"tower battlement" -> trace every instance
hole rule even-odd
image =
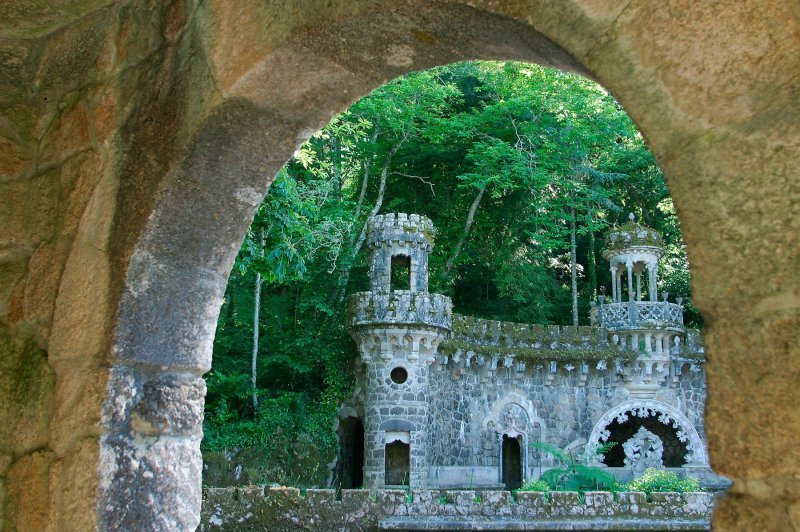
[[[423,244],[427,245],[427,251],[431,250],[434,244],[435,231],[432,221],[423,215],[400,213],[390,213],[376,216],[371,218],[367,242],[369,247],[375,247],[385,245],[389,245],[393,242]]]

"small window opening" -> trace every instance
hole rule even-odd
[[[399,366],[391,370],[390,376],[391,380],[396,384],[402,384],[406,382],[408,377],[408,373],[406,369],[400,366]]]
[[[386,444],[385,449],[385,484],[397,486],[404,485],[409,485],[410,463],[410,444],[399,440],[396,440]]]
[[[411,288],[410,278],[411,268],[411,260],[410,256],[404,255],[396,255],[391,258],[390,287],[391,290],[410,290]]]
[[[522,464],[520,443],[518,439],[504,435],[502,442],[502,481],[507,491],[518,489],[522,486]]]

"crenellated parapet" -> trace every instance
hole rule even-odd
[[[277,487],[267,488],[253,486],[242,488],[210,488],[205,491],[200,530],[230,530],[239,529],[284,530],[312,529],[323,530],[497,530],[633,529],[642,530],[708,530],[715,499],[714,493],[706,492],[673,493],[609,492],[517,492],[486,490],[341,490],[338,495],[336,490],[308,489],[303,495],[298,488]]]
[[[452,302],[450,298],[442,295],[425,292],[399,291],[365,292],[353,293],[348,299],[347,304],[348,328],[383,325],[391,325],[426,326],[440,328],[449,331],[452,326]]]
[[[362,292],[351,295],[348,299],[348,328],[359,349],[364,362],[405,358],[410,362],[430,363],[442,340],[449,334],[452,324],[452,302],[447,296],[425,292],[394,291],[390,292]]]
[[[399,242],[410,243],[428,246],[429,250],[433,247],[435,231],[432,221],[426,217],[416,214],[394,213],[373,216],[371,220],[367,240],[368,246],[382,245],[387,242]]]

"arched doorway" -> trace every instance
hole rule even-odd
[[[506,490],[514,490],[522,487],[523,477],[523,462],[521,450],[521,444],[522,436],[518,435],[514,437],[504,434],[502,438],[502,482]]]
[[[406,486],[410,485],[410,441],[407,433],[389,436],[385,448],[385,485],[390,486]]]
[[[339,462],[338,466],[339,488],[344,489],[351,489],[360,488],[363,483],[364,451],[364,427],[360,418],[354,417],[348,417],[340,422],[338,431],[340,444]]]

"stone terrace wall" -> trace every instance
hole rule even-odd
[[[452,337],[442,344],[443,351],[467,350],[486,355],[508,355],[525,358],[584,360],[625,358],[630,359],[635,358],[636,353],[622,350],[608,342],[608,332],[601,327],[582,326],[576,327],[568,326],[525,324],[484,319],[454,314],[452,318]]]
[[[708,528],[715,497],[712,493],[653,493],[649,501],[644,493],[625,493],[589,492],[581,499],[576,492],[559,492],[548,495],[536,492],[518,492],[514,497],[509,491],[433,490],[381,490],[374,492],[363,490],[343,490],[339,501],[334,490],[308,490],[304,497],[297,488],[264,488],[253,486],[245,488],[210,488],[205,491],[200,530],[225,530],[264,529],[272,531],[295,530],[370,530],[457,529],[467,527],[474,530],[503,529],[529,530],[600,529],[702,530]]]
[[[460,350],[491,356],[495,355],[544,360],[603,360],[618,359],[631,360],[637,357],[639,353],[624,348],[609,341],[609,332],[605,327],[591,326],[567,326],[528,324],[484,319],[468,316],[452,314],[452,333],[449,339],[442,343],[441,352],[450,353]],[[704,348],[701,330],[686,329],[686,338],[677,351],[673,350],[673,354],[683,358],[698,360],[704,359]]]

